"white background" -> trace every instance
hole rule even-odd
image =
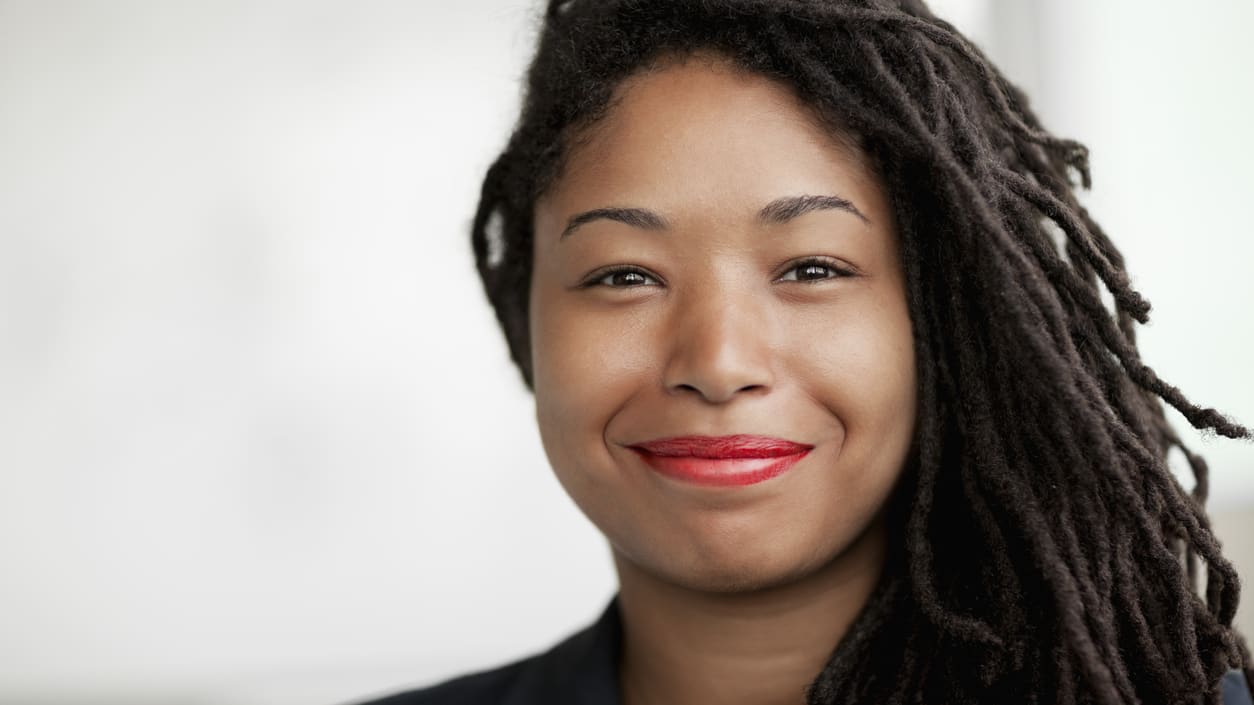
[[[334,703],[534,652],[595,617],[614,589],[607,550],[551,477],[534,429],[532,410],[475,277],[467,236],[482,173],[509,135],[538,6],[525,0],[434,2],[0,2],[0,703]],[[1147,361],[1193,398],[1254,424],[1253,228],[1254,138],[1251,133],[1254,4],[1215,0],[1182,6],[1130,0],[936,1],[1032,92],[1048,127],[1091,144],[1096,188],[1087,202],[1127,255],[1134,282],[1156,306],[1140,344]],[[1254,511],[1254,446],[1193,440],[1213,466],[1213,503],[1222,512]]]

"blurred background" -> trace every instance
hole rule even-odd
[[[509,134],[540,8],[533,0],[434,2],[0,0],[0,703],[332,705],[530,654],[595,618],[615,588],[607,549],[551,477],[534,428],[531,408],[475,277],[466,235],[482,174]],[[1091,145],[1095,187],[1086,201],[1126,254],[1134,282],[1156,307],[1140,338],[1146,360],[1193,399],[1254,424],[1254,283],[1249,201],[1254,190],[1252,3],[1203,0],[1157,14],[1135,0],[937,0],[933,6],[976,39],[1032,97],[1048,128]],[[1173,412],[1173,422],[1212,464],[1212,509],[1226,552],[1254,577],[1254,445],[1200,438]],[[1238,617],[1254,637],[1253,594]]]

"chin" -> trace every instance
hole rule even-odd
[[[792,556],[801,552],[774,547],[773,550],[746,552],[742,550],[724,550],[712,551],[695,548],[686,555],[646,555],[640,561],[624,556],[638,570],[650,574],[656,579],[688,590],[720,594],[739,594],[766,590],[795,583],[820,570],[828,561],[803,560]]]
[[[882,513],[873,513],[867,520],[827,524],[822,531],[818,521],[779,525],[769,536],[760,531],[734,531],[728,526],[720,526],[721,530],[689,531],[686,541],[679,539],[683,532],[672,530],[662,532],[660,536],[620,535],[618,541],[611,541],[617,560],[629,563],[631,569],[661,582],[685,589],[714,594],[742,594],[794,586],[820,574],[832,577],[858,574],[868,567],[878,565],[886,548]]]
[[[775,573],[755,571],[708,570],[687,575],[677,576],[676,584],[689,590],[715,594],[733,595],[760,592],[792,584],[804,578],[810,573],[806,571],[797,571],[789,573]]]

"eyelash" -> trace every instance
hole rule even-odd
[[[855,273],[846,267],[841,266],[838,261],[832,258],[813,256],[796,261],[785,271],[785,275],[809,267],[820,267],[830,271],[832,275],[810,279],[783,279],[782,277],[776,280],[790,281],[805,284],[812,284],[833,279],[855,276]],[[605,280],[619,274],[635,274],[657,283],[659,279],[642,268],[634,266],[614,266],[598,270],[589,275],[581,287],[588,288],[600,286],[623,289],[648,285],[646,284],[635,284],[618,286],[606,283]]]

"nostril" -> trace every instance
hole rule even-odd
[[[704,389],[698,385],[687,383],[682,383],[673,385],[672,390],[679,392],[692,392],[703,398],[709,399],[722,398],[729,398],[744,393],[755,393],[766,389],[768,385],[762,384],[753,384],[747,385],[737,388],[729,393],[725,392],[720,394],[715,390]]]
[[[709,400],[711,398],[710,394],[711,390],[705,388],[697,384],[682,383],[674,385],[671,389],[673,394],[677,394],[683,396],[694,395],[694,398]]]

